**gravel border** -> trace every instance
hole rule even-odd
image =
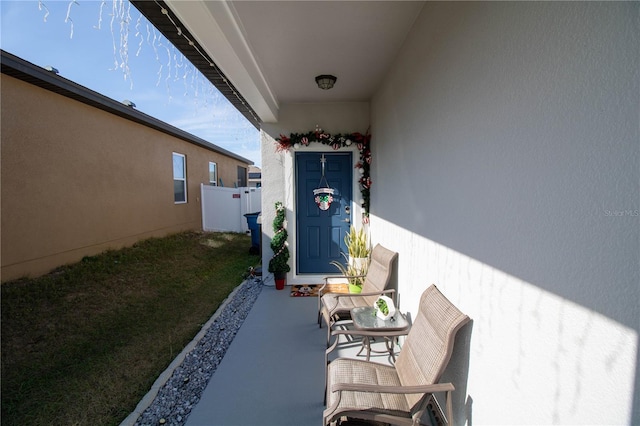
[[[196,336],[182,351],[158,378],[131,414],[122,422],[120,426],[153,426],[160,425],[183,426],[195,405],[199,402],[203,392],[261,291],[263,286],[262,280],[255,278],[244,282],[234,290]]]

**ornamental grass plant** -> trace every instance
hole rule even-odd
[[[364,228],[357,229],[353,226],[350,227],[350,232],[346,234],[344,240],[348,250],[349,256],[353,258],[368,258],[370,254],[370,247],[367,235]]]
[[[361,288],[364,284],[365,279],[368,265],[366,263],[361,265],[356,265],[355,262],[350,262],[348,257],[343,253],[342,254],[346,261],[346,265],[337,261],[331,261],[330,264],[337,268],[340,272],[341,276],[347,278],[349,284],[357,286]]]
[[[367,235],[364,228],[357,229],[355,226],[351,226],[349,233],[345,235],[344,240],[348,253],[341,253],[345,260],[344,264],[337,261],[330,262],[330,264],[336,267],[340,272],[342,276],[347,277],[350,284],[362,287],[368,270],[368,259],[371,252]]]
[[[131,247],[85,258],[76,264],[62,267],[40,278],[18,280],[1,284],[1,329],[2,423],[8,425],[117,425],[132,411],[160,374],[193,338],[233,289],[241,283],[249,267],[257,264],[260,258],[249,254],[250,237],[243,234],[186,232],[167,237],[146,240]]]

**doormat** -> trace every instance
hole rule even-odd
[[[317,296],[317,292],[322,286],[322,284],[305,284],[301,285],[291,285],[291,297],[302,297]],[[324,289],[323,293],[349,293],[348,284],[328,284]]]

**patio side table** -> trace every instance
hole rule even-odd
[[[371,349],[370,337],[380,337],[385,339],[385,344],[387,351],[395,363],[394,343],[395,344],[396,337],[409,334],[410,324],[404,315],[397,311],[392,317],[384,320],[377,317],[375,308],[371,306],[357,307],[351,310],[351,316],[355,333],[353,334],[361,334],[363,338],[362,343],[363,345],[358,355],[366,348],[366,360],[369,361],[371,352],[379,352]]]

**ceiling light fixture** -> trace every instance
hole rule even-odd
[[[326,90],[331,89],[334,85],[337,79],[335,76],[331,75],[320,75],[315,78],[317,84],[320,89]]]

